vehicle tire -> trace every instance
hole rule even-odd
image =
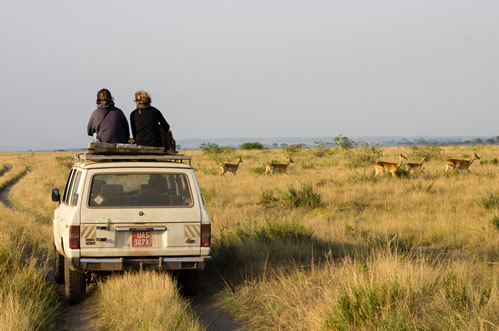
[[[184,295],[189,296],[193,296],[197,294],[199,290],[199,270],[184,270],[180,272],[179,279],[178,279],[181,291]]]
[[[55,279],[55,283],[60,284],[64,283],[64,257],[58,253],[57,249],[56,248],[54,244],[54,256],[55,264],[54,269],[55,267],[55,273],[54,277]]]
[[[65,293],[66,297],[70,304],[75,304],[81,302],[85,298],[86,294],[86,278],[84,273],[78,270],[74,270],[74,271],[70,269],[70,262],[67,258],[64,261],[64,273],[65,289]]]

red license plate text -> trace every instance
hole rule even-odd
[[[132,232],[132,247],[151,247],[151,236],[150,231],[139,231],[135,232]]]

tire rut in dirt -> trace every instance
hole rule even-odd
[[[219,308],[213,296],[201,290],[197,295],[192,298],[191,307],[197,314],[201,322],[206,326],[208,331],[222,331],[231,330],[241,331],[247,329],[242,324],[232,319],[229,313]]]

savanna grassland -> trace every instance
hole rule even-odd
[[[346,330],[350,329],[415,330],[453,329],[496,330],[499,325],[498,271],[499,253],[499,146],[480,146],[440,147],[431,146],[382,148],[363,146],[347,150],[322,148],[306,149],[291,147],[284,150],[239,150],[227,149],[185,152],[193,156],[193,163],[212,222],[212,249],[214,260],[204,272],[204,284],[215,297],[220,306],[249,329]],[[0,312],[0,319],[14,328],[43,328],[60,323],[61,305],[50,282],[43,279],[43,270],[27,257],[35,250],[39,256],[51,256],[51,218],[55,205],[50,199],[50,188],[57,187],[62,191],[71,162],[72,153],[26,153],[22,154],[0,154],[0,168],[8,164],[11,170],[0,175],[0,185],[30,166],[31,170],[11,190],[9,197],[16,210],[12,211],[0,206],[0,263],[1,272],[0,300],[3,308],[8,302],[12,309]],[[98,325],[104,329],[156,329],[166,325],[168,329],[204,329],[184,298],[178,295],[168,274],[135,273],[115,276],[97,285]],[[422,169],[409,173],[401,167],[395,179],[390,174],[375,178],[373,165],[376,160],[398,162],[398,153],[402,153],[412,162],[419,162],[423,156],[428,158]],[[470,158],[475,151],[481,157],[469,167],[471,173],[455,171],[452,177],[444,173],[446,158]],[[272,161],[284,163],[289,155],[293,161],[285,175],[264,176],[265,164]],[[219,163],[236,162],[240,155],[243,161],[236,176],[220,176]],[[138,292],[154,297],[155,307],[133,305]],[[20,310],[26,321],[16,325]],[[48,314],[45,307],[50,307],[54,313]],[[7,285],[15,282],[20,289]]]

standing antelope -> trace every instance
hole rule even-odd
[[[468,169],[475,159],[480,160],[480,158],[475,152],[474,155],[469,160],[463,159],[450,159],[446,160],[446,173],[450,168],[450,172],[451,176],[454,170],[454,169],[465,170],[466,170],[470,173],[472,172]]]
[[[266,165],[266,170],[265,175],[269,174],[271,175],[275,173],[287,173],[286,171],[290,163],[294,163],[292,159],[289,157],[287,157],[288,161],[288,163],[282,164],[276,164],[270,163]]]
[[[405,164],[407,172],[413,169],[415,170],[417,169],[421,169],[423,164],[423,163],[428,161],[426,157],[423,157],[420,163],[407,163]]]
[[[225,175],[226,172],[231,172],[233,176],[235,176],[238,169],[239,164],[243,162],[241,157],[239,157],[237,164],[226,163],[222,163],[221,166],[220,165],[222,171],[221,176],[224,175]]]
[[[392,173],[392,177],[395,178],[397,177],[395,172],[401,165],[403,159],[407,160],[407,159],[404,155],[400,154],[399,155],[399,162],[397,163],[393,163],[380,161],[376,162],[374,166],[376,171],[376,172],[375,176],[379,174],[381,175],[379,176],[383,176],[383,172],[390,172]]]

